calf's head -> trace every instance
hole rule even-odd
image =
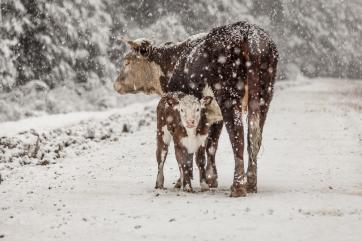
[[[185,95],[185,96],[179,99],[177,99],[173,97],[169,97],[167,101],[168,104],[178,111],[180,117],[181,123],[185,128],[196,128],[198,125],[202,117],[202,115],[205,115],[205,110],[208,105],[212,102],[213,98],[210,96],[206,96],[199,100],[195,97],[191,95]]]
[[[117,92],[121,94],[130,93],[137,93],[142,92],[148,94],[155,93],[161,95],[162,91],[160,83],[160,79],[163,74],[161,69],[159,65],[152,61],[148,58],[151,53],[153,47],[150,41],[145,39],[138,39],[133,41],[127,40],[122,40],[125,42],[131,47],[131,51],[124,56],[121,70],[114,84],[114,88]]]

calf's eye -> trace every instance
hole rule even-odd
[[[199,112],[200,110],[198,107],[196,111]]]

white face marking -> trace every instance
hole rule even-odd
[[[207,135],[196,135],[196,129],[200,121],[201,117],[201,109],[204,107],[199,100],[195,97],[191,95],[187,95],[180,99],[178,104],[175,107],[178,111],[180,115],[181,123],[185,128],[188,136],[181,139],[181,144],[187,149],[188,153],[195,153],[200,146],[204,146]]]
[[[182,125],[187,129],[195,129],[197,126],[201,118],[201,110],[202,106],[199,100],[195,97],[191,95],[186,95],[186,96],[180,99],[179,103],[176,108],[177,108],[180,114],[181,120]]]
[[[117,80],[114,85],[116,90],[117,91],[122,94],[125,93],[136,93],[141,91],[147,94],[154,93],[162,95],[162,91],[160,81],[160,77],[165,75],[162,71],[160,66],[154,62],[150,62],[145,58],[141,56],[138,56],[130,54],[125,57],[123,64],[123,68]]]

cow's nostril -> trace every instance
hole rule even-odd
[[[190,125],[194,125],[195,124],[195,120],[189,120],[186,122]]]

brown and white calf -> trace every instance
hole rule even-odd
[[[192,191],[191,180],[193,177],[193,154],[196,153],[196,161],[200,174],[200,186],[202,191],[207,191],[209,187],[206,182],[205,165],[205,159],[200,157],[204,152],[206,138],[208,137],[209,124],[206,117],[205,108],[212,102],[212,97],[206,96],[200,100],[193,96],[178,92],[174,92],[164,95],[161,99],[157,107],[157,148],[156,155],[158,166],[158,173],[155,188],[164,188],[164,174],[163,169],[171,140],[173,140],[175,149],[175,153],[180,172],[180,178],[174,187],[178,188],[183,187],[185,191]]]
[[[246,22],[238,22],[233,24],[217,27],[213,29],[208,33],[191,37],[181,43],[169,43],[159,46],[153,46],[150,41],[143,39],[127,42],[133,50],[124,57],[123,67],[114,85],[116,91],[120,93],[135,93],[139,92],[159,94],[178,91],[193,95],[199,98],[206,95],[212,95],[214,100],[207,112],[208,120],[213,123],[210,127],[206,145],[207,163],[207,183],[212,187],[217,187],[217,174],[215,162],[215,155],[220,134],[224,122],[233,148],[235,166],[233,184],[231,190],[231,197],[245,196],[247,192],[257,192],[257,157],[261,144],[263,129],[270,103],[272,99],[278,59],[278,52],[275,44],[266,32],[262,29]],[[244,168],[244,127],[242,119],[242,115],[247,106],[248,131],[247,136],[248,166],[246,174]]]

